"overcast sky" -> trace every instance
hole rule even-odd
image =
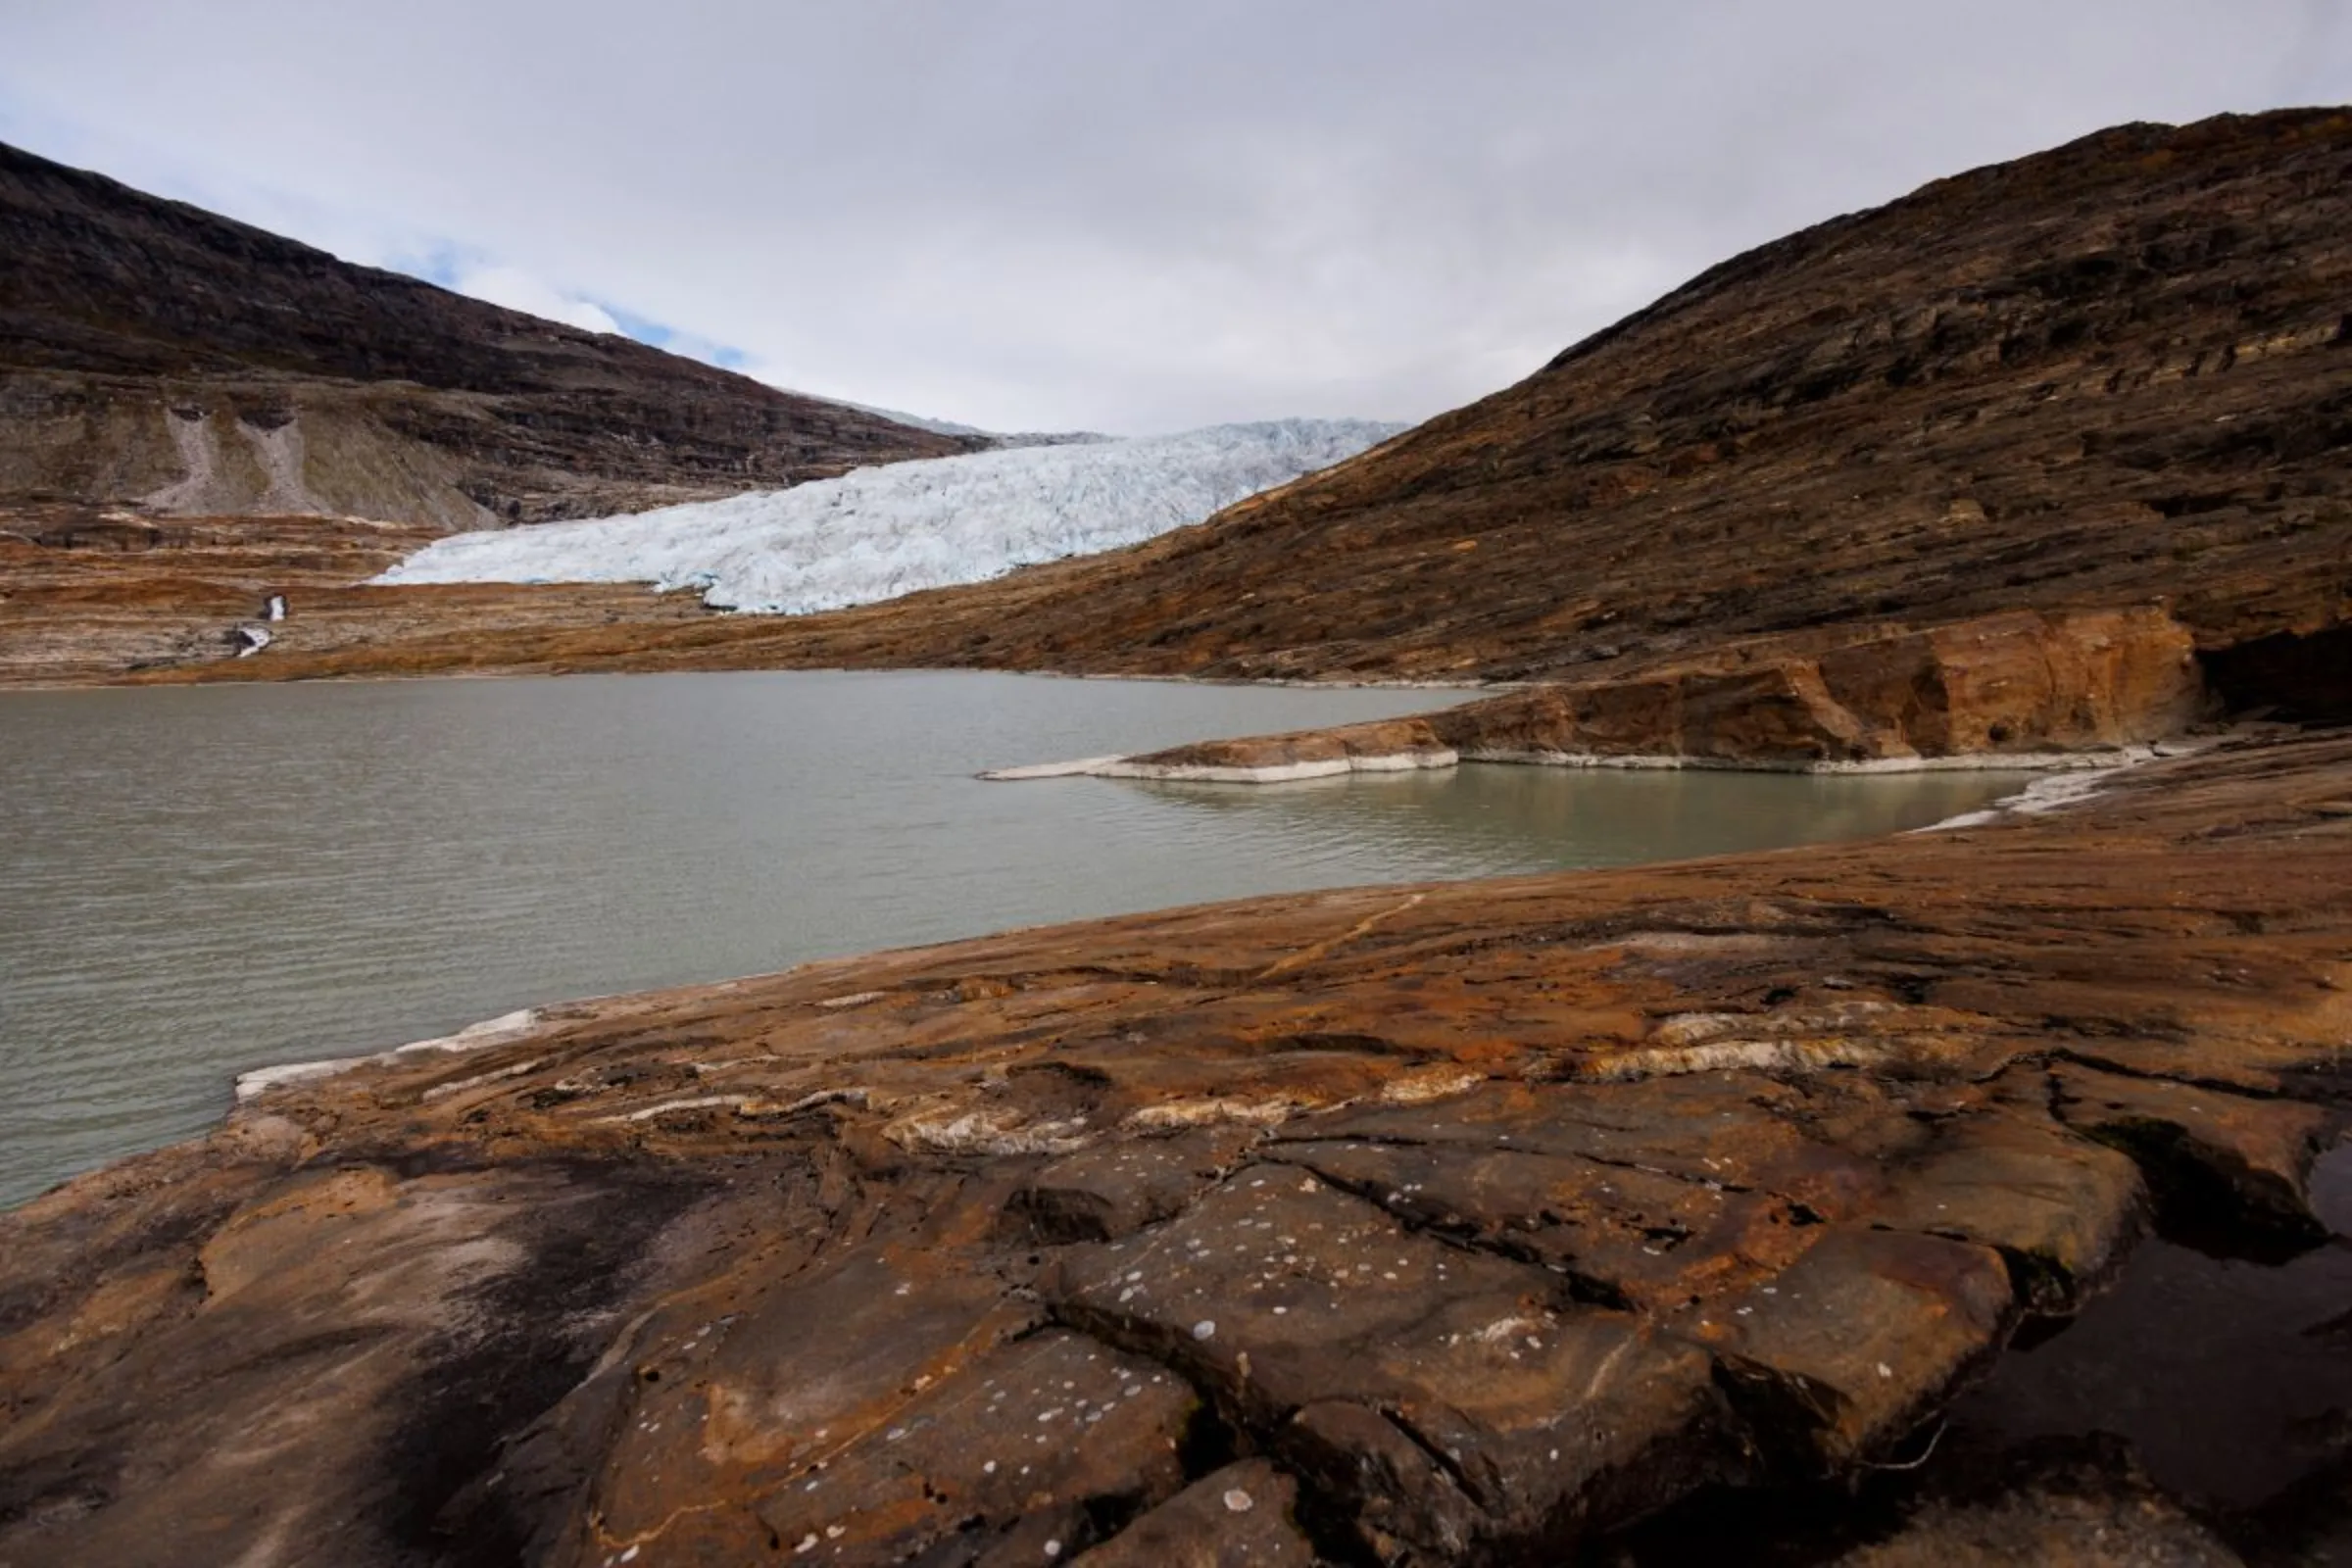
[[[2352,99],[2352,0],[1438,0],[677,1],[0,0],[0,139],[324,246],[545,315],[628,330],[798,389],[1003,429],[1092,427],[1131,434],[1290,415],[1420,418],[1517,379],[1564,346],[1735,251],[1962,169],[2037,150],[2110,123]]]

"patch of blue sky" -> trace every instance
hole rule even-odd
[[[485,258],[449,240],[427,241],[420,249],[402,248],[385,258],[382,264],[387,270],[400,271],[445,288],[455,289],[463,276]]]
[[[655,347],[729,369],[740,369],[750,363],[750,356],[739,348],[672,327],[600,298],[593,302],[608,313],[628,336]]]

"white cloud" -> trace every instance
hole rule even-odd
[[[370,260],[428,237],[519,276],[476,293],[602,327],[593,300],[739,355],[785,384],[999,428],[1162,430],[1295,415],[1418,417],[1480,395],[1729,254],[1960,170],[2035,151],[2108,124],[2352,98],[2352,36],[2341,0],[1686,1],[1676,6],[1493,0],[1466,11],[1410,0],[1188,0],[1180,6],[1059,0],[717,0],[657,11],[629,0],[406,0],[402,6],[284,6],[270,0],[8,0],[0,5],[0,134],[126,178]]]
[[[460,268],[448,287],[472,298],[595,332],[619,333],[622,329],[610,313],[590,300],[563,293],[534,274],[513,266],[477,265]]]

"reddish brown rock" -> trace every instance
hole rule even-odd
[[[1324,773],[1448,765],[1460,760],[1573,762],[1608,759],[1652,759],[1771,766],[1898,765],[1927,759],[2111,751],[2178,736],[2211,710],[2189,635],[2158,610],[1997,616],[1927,630],[1858,635],[1817,655],[1763,641],[1626,679],[1548,684],[1417,718],[1374,721],[1291,734],[1200,743],[1102,764],[1098,772],[1234,782],[1268,781]]]
[[[2144,1183],[2134,1162],[2111,1148],[2052,1125],[2039,1106],[1990,1109],[1937,1120],[1927,1149],[1875,1215],[1898,1229],[1952,1237],[1998,1248],[2031,1309],[2051,1314],[2073,1311],[2132,1243],[2145,1221]]]
[[[1014,1194],[1005,1212],[1012,1231],[1043,1243],[1114,1240],[1178,1213],[1236,1166],[1258,1138],[1253,1129],[1213,1126],[1086,1148],[1050,1165]]]
[[[1377,1501],[1392,1510],[1368,1544],[1441,1560],[1493,1551],[1497,1544],[1572,1540],[1592,1513],[1606,1523],[1658,1501],[1657,1474],[1705,1469],[1715,1438],[1711,1362],[1690,1344],[1661,1339],[1629,1314],[1582,1306],[1546,1272],[1445,1247],[1409,1232],[1378,1209],[1304,1173],[1238,1173],[1167,1226],[1063,1258],[1047,1296],[1066,1319],[1183,1370],[1240,1422],[1321,1474],[1366,1472],[1402,1436],[1435,1466],[1409,1494],[1383,1491]],[[1353,1405],[1395,1428],[1368,1451],[1328,1416],[1292,1433],[1291,1424],[1334,1404]]]
[[[1291,1516],[1297,1495],[1297,1483],[1265,1460],[1250,1460],[1214,1471],[1169,1501],[1137,1520],[1106,1544],[1087,1554],[1088,1568],[1310,1568],[1317,1557]]]
[[[1870,1227],[1834,1226],[1768,1284],[1704,1307],[1688,1332],[1715,1352],[1718,1365],[1762,1447],[1793,1449],[1798,1461],[1834,1471],[1887,1450],[1926,1420],[1963,1379],[1991,1359],[2013,1326],[2021,1291],[1992,1250],[1941,1238]]]

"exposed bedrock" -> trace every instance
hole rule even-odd
[[[1202,743],[1101,764],[1092,770],[1113,775],[1265,782],[1327,773],[1450,765],[1458,760],[1557,761],[1627,760],[1781,766],[1901,765],[1932,760],[2109,752],[2177,735],[2213,710],[2190,635],[2158,609],[2001,614],[1922,630],[1865,628],[1833,640],[1763,639],[1627,678],[1543,685],[1430,715],[1281,735]]]
[[[2131,771],[2086,804],[2016,824],[1645,869],[1264,899],[817,964],[763,979],[591,1003],[261,1093],[213,1137],[120,1164],[0,1216],[0,1562],[729,1564],[748,1562],[1552,1562],[1640,1527],[1666,1532],[1918,1462],[1951,1400],[1997,1364],[2021,1324],[2042,1337],[2102,1297],[2144,1236],[2236,1235],[2246,1255],[2291,1255],[2321,1237],[2309,1173],[2341,1125],[2352,978],[2352,736],[2230,743]],[[2098,1539],[2232,1549],[2125,1468],[2076,1486],[2045,1464],[2025,1491],[1947,1492],[1843,1521],[1858,1562],[1940,1561],[1964,1547],[2080,1561]]]

